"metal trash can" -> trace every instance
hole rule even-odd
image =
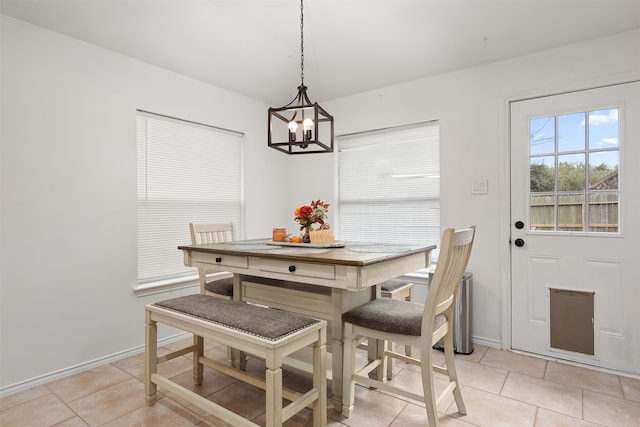
[[[457,300],[455,310],[455,326],[453,336],[453,345],[455,353],[464,354],[471,354],[474,350],[472,338],[473,331],[472,324],[472,298],[471,287],[473,280],[473,274],[469,272],[464,273]],[[442,350],[444,346],[442,339],[433,347]],[[429,273],[429,281],[430,283],[434,273]]]

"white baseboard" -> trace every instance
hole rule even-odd
[[[474,336],[472,338],[473,343],[478,345],[482,345],[488,347],[498,349],[502,349],[502,345],[501,341],[488,339],[480,337]]]
[[[30,388],[57,380],[85,371],[115,362],[144,352],[144,345],[134,347],[134,348],[103,357],[84,363],[43,375],[17,383],[0,388],[0,397],[4,397]],[[182,333],[158,340],[158,346],[166,345],[189,337],[192,335],[183,331]]]

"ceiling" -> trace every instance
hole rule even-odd
[[[603,36],[640,28],[640,0],[492,0],[306,0],[304,7],[304,80],[311,100],[320,102],[445,72],[487,63]],[[300,57],[300,4],[297,0],[0,0],[1,13],[48,29],[265,102],[273,106],[282,106],[292,99],[301,80]]]

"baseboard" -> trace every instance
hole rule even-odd
[[[144,344],[134,348],[103,357],[84,363],[43,375],[27,380],[0,388],[0,397],[4,397],[36,386],[48,383],[85,371],[109,364],[145,352]],[[191,334],[184,332],[162,339],[158,339],[158,347],[165,345],[191,337]]]
[[[474,336],[472,338],[473,343],[475,344],[497,349],[502,349],[502,345],[501,341],[488,339],[480,337]]]

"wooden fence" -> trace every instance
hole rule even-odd
[[[618,192],[589,194],[589,202],[587,207],[584,194],[558,195],[557,209],[558,213],[558,226],[557,231],[600,232],[617,233],[619,229],[619,213]],[[531,230],[542,230],[555,231],[555,213],[556,205],[554,195],[538,195],[532,194],[530,205]],[[589,224],[587,228],[587,208]]]

